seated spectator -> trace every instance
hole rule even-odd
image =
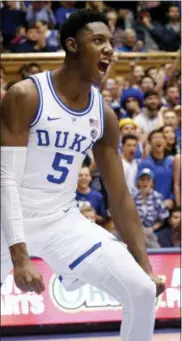
[[[15,36],[17,28],[21,26],[25,26],[26,25],[25,16],[25,12],[20,9],[16,9],[16,1],[6,1],[1,11],[1,29],[3,37],[3,44],[5,48],[9,48],[9,45],[11,41]]]
[[[159,128],[160,124],[159,110],[160,104],[160,99],[158,95],[155,91],[151,91],[144,94],[144,107],[141,113],[134,118],[135,121],[138,126],[147,134],[158,128]]]
[[[130,191],[131,192],[135,186],[135,180],[136,178],[139,161],[139,160],[134,159],[134,158],[136,151],[138,140],[136,136],[134,135],[125,135],[122,140],[122,152],[121,156],[123,165],[124,173],[126,182]]]
[[[174,157],[174,169],[173,174],[174,184],[174,188],[175,202],[177,206],[181,206],[181,156],[182,155],[178,154]]]
[[[176,147],[178,152],[180,152],[181,148],[181,123],[177,116],[175,111],[167,111],[169,110],[165,111],[164,110],[162,122],[164,126],[170,126],[174,129],[176,138]],[[180,118],[181,116],[181,111],[180,113]]]
[[[123,32],[122,47],[118,48],[117,51],[124,52],[143,52],[144,50],[144,48],[143,41],[139,40],[137,40],[136,32],[132,29],[125,29]]]
[[[179,207],[174,207],[171,212],[170,216],[167,221],[166,225],[159,231],[158,238],[159,243],[161,246],[162,247],[181,247],[181,208]]]
[[[49,29],[49,26],[47,22],[43,20],[39,20],[41,21],[37,21],[35,27],[37,28],[37,32],[44,35],[45,39],[46,39],[46,43],[48,46],[52,46],[58,49],[59,47],[60,49],[60,39],[59,32],[57,30],[53,29]]]
[[[88,167],[83,167],[80,172],[78,180],[78,185],[76,195],[76,199],[78,202],[80,210],[81,208],[86,206],[88,207],[92,207],[96,212],[96,220],[98,224],[103,224],[105,220],[106,216],[106,211],[104,205],[104,201],[103,197],[101,193],[95,190],[90,188],[89,185],[90,184],[92,179],[91,178],[90,171]]]
[[[55,17],[51,8],[51,1],[45,1],[47,2],[41,1],[32,1],[30,6],[28,6],[26,15],[26,19],[28,23],[29,26],[33,26],[35,25],[37,21],[41,21],[41,20],[45,21],[49,24],[54,27],[56,25],[56,21]]]
[[[138,172],[139,174],[143,168],[148,168],[154,173],[155,179],[154,186],[154,190],[160,193],[164,197],[167,209],[172,209],[173,205],[174,196],[173,189],[173,159],[170,157],[165,157],[165,140],[161,129],[151,131],[148,138],[150,145],[151,150],[149,156],[141,161],[141,162],[138,166]]]
[[[134,120],[130,119],[131,118],[128,118],[124,119],[120,119],[119,123],[120,133],[120,137],[119,150],[121,154],[122,152],[122,140],[125,135],[133,135],[137,136],[137,126]],[[136,159],[141,159],[143,151],[142,144],[139,142],[137,145],[136,151],[134,157]]]
[[[111,31],[113,38],[113,45],[114,49],[117,49],[122,47],[122,44],[123,30],[118,27],[117,28],[118,15],[117,11],[114,9],[108,9],[107,13],[106,14],[108,21],[109,27]]]
[[[122,109],[124,109],[124,112],[122,112],[121,119],[124,118],[133,118],[137,116],[141,111],[141,110],[143,103],[143,93],[139,90],[134,88],[134,87],[130,87],[128,88],[123,90],[120,101]]]
[[[80,210],[81,213],[88,219],[93,222],[96,222],[96,214],[95,210],[91,207],[83,206]]]
[[[76,11],[76,8],[74,7],[75,1],[60,1],[60,8],[57,9],[55,15],[57,24],[61,27],[66,19],[73,13]]]
[[[165,125],[167,126],[163,126],[161,129],[163,133],[165,141],[165,156],[170,156],[174,157],[177,153],[177,140],[175,135],[175,131],[173,127],[169,125]]]
[[[179,88],[176,86],[168,86],[166,89],[165,94],[165,98],[163,98],[164,105],[166,105],[169,109],[173,110],[175,106],[176,106],[180,104],[180,95]]]

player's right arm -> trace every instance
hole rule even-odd
[[[14,269],[14,276],[16,284],[22,291],[34,291],[38,293],[42,292],[44,288],[42,277],[39,273],[33,266],[30,260],[27,249],[24,234],[23,220],[19,194],[19,189],[24,173],[30,124],[35,114],[38,103],[38,96],[34,85],[31,80],[26,80],[16,84],[11,87],[5,96],[1,104],[0,111],[0,124],[1,130],[0,134],[1,144],[1,224],[9,249]]]

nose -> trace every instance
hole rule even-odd
[[[111,58],[113,55],[114,51],[112,46],[110,42],[107,42],[103,49],[103,54],[108,57]]]

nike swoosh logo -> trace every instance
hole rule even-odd
[[[61,117],[48,117],[48,121],[57,120],[61,119]]]
[[[62,211],[65,213],[66,213],[72,208],[68,208],[68,209]]]

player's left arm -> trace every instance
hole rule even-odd
[[[146,250],[144,237],[142,228],[139,217],[134,202],[126,184],[121,157],[118,151],[119,137],[119,133],[118,122],[115,114],[110,107],[105,105],[105,124],[103,137],[98,141],[96,143],[93,150],[95,159],[108,194],[109,206],[114,223],[122,239],[127,245],[129,250],[139,264],[144,270],[144,271],[150,275],[152,274],[152,270]]]

